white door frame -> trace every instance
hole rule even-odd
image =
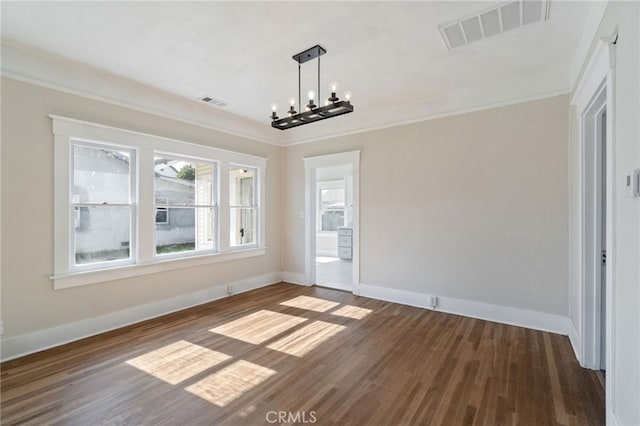
[[[601,369],[602,365],[600,358],[601,350],[601,323],[606,318],[601,318],[602,295],[602,273],[601,250],[603,245],[602,236],[602,219],[601,215],[602,199],[601,195],[602,185],[602,135],[601,116],[607,107],[607,86],[604,80],[580,118],[581,130],[580,146],[581,158],[581,200],[580,209],[582,222],[581,231],[581,251],[580,255],[582,298],[581,308],[583,312],[582,333],[582,363],[584,367],[596,370]],[[611,200],[605,200],[607,207]]]
[[[581,343],[577,349],[578,360],[583,367],[593,369],[600,369],[600,331],[598,324],[600,309],[600,260],[598,240],[600,226],[596,212],[597,197],[593,196],[599,167],[597,162],[602,159],[598,152],[597,119],[599,112],[606,108],[606,219],[606,319],[606,385],[607,425],[611,422],[611,403],[614,399],[612,382],[615,377],[615,360],[612,353],[615,341],[614,327],[615,291],[616,287],[615,266],[616,259],[615,246],[616,235],[615,212],[616,189],[615,184],[615,112],[614,108],[615,80],[615,42],[617,35],[602,38],[597,45],[571,100],[571,104],[575,106],[579,144],[578,181],[579,214],[577,218],[579,225],[579,259],[578,264],[579,302],[579,330]]]
[[[353,174],[353,223],[352,272],[353,294],[359,294],[359,217],[359,209],[360,151],[347,152],[304,158],[305,172],[305,285],[315,285],[316,241],[316,169],[346,165],[351,165]]]

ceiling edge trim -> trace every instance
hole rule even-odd
[[[188,98],[181,97],[142,83],[96,69],[85,64],[78,63],[67,58],[56,56],[29,46],[11,40],[3,39],[0,44],[2,57],[1,76],[69,94],[174,120],[239,137],[276,146],[282,146],[281,138],[269,127],[240,116],[222,111],[203,111],[204,106],[196,100],[191,103]],[[137,93],[136,101],[132,103],[129,93]],[[91,90],[93,86],[100,87],[100,90]]]
[[[127,101],[121,97],[117,99],[93,93],[86,88],[74,88],[58,81],[47,81],[44,75],[50,67],[54,78],[60,73],[59,67],[72,67],[67,71],[77,75],[78,70],[73,68],[73,62],[65,58],[42,56],[36,54],[28,47],[8,45],[2,40],[2,55],[3,59],[1,76],[96,101],[146,113],[196,126],[273,146],[284,147],[320,141],[355,134],[399,126],[487,109],[541,99],[571,93],[571,88],[550,91],[528,96],[522,96],[500,101],[489,102],[486,104],[440,112],[435,112],[396,121],[378,124],[374,122],[366,123],[359,127],[319,136],[297,137],[274,130],[270,126],[265,128],[264,135],[275,132],[273,139],[255,134],[264,132],[254,127],[254,134],[203,121],[186,117],[178,111],[165,111],[147,106],[148,101],[137,105]],[[189,100],[131,80],[109,74],[121,82],[112,82],[118,90],[127,92],[126,84],[140,85],[153,92],[150,96],[159,96],[165,99],[173,97],[187,103]],[[13,70],[6,67],[5,55],[7,50],[23,56],[14,57]],[[38,65],[42,65],[39,70],[40,74],[35,76],[28,75],[26,71]],[[244,120],[255,125],[256,123],[248,119],[237,116],[238,121]],[[216,116],[217,120],[225,117]],[[241,127],[242,123],[234,123]],[[185,107],[180,109],[186,111]]]
[[[584,66],[594,39],[610,0],[595,1],[591,3],[587,19],[572,61],[570,68],[570,74],[569,87],[573,90]]]
[[[572,90],[566,89],[554,91],[538,95],[531,96],[496,102],[480,106],[456,110],[452,110],[447,112],[427,115],[397,122],[384,124],[377,126],[372,126],[354,130],[339,132],[326,136],[310,138],[283,145],[285,147],[299,145],[337,138],[345,136],[407,125],[443,118],[507,106],[550,98],[570,94]]]
[[[34,85],[72,95],[116,106],[173,120],[227,134],[274,146],[282,147],[283,144],[264,139],[248,134],[212,125],[197,120],[193,120],[146,107],[137,106],[129,103],[116,100],[74,89],[36,79],[5,70],[1,70],[2,77]]]

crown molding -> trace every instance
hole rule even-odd
[[[569,84],[572,89],[575,87],[579,76],[584,65],[598,29],[610,0],[591,1],[591,3],[588,16],[571,65],[569,79]]]
[[[481,86],[463,87],[438,98],[428,99],[409,104],[396,104],[382,110],[371,108],[358,108],[355,114],[334,118],[328,123],[318,123],[314,126],[303,126],[283,132],[272,128],[267,122],[261,123],[176,95],[67,59],[9,40],[3,39],[2,44],[2,76],[59,91],[179,121],[220,132],[276,146],[290,146],[393,127],[551,97],[569,93],[568,79],[569,67],[552,69],[539,73],[524,75],[512,79],[487,82]]]
[[[359,116],[356,125],[349,125],[339,117],[333,120],[331,131],[322,133],[313,128],[295,128],[290,131],[293,138],[284,144],[288,146],[308,143],[365,132],[389,128],[495,108],[554,97],[570,93],[570,88],[567,83],[568,67],[561,67],[540,73],[525,75],[513,79],[496,81],[475,87],[463,87],[454,92],[448,93],[446,97],[410,104],[401,104],[377,111],[358,111]]]
[[[68,59],[62,58],[10,40],[2,39],[2,76],[70,94],[175,120],[240,137],[277,146],[282,145],[277,131],[268,126],[204,104],[199,104],[197,100],[191,100],[121,77],[100,70]]]
[[[571,92],[567,89],[564,89],[539,95],[528,97],[509,100],[487,104],[481,106],[456,110],[414,118],[387,124],[337,133],[313,139],[304,140],[287,144],[284,146],[292,146],[315,142],[367,132],[407,125],[443,118],[470,113],[506,106],[546,99],[558,96],[568,95]]]

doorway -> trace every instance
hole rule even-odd
[[[607,83],[603,82],[588,104],[582,117],[582,218],[582,277],[584,331],[583,352],[584,356],[583,365],[588,368],[601,371],[603,380],[607,362],[607,318],[608,272],[608,240],[607,236],[609,219],[608,206],[610,202],[609,191],[610,186],[607,154],[608,148],[609,123],[607,95]]]
[[[353,175],[351,163],[338,166],[316,168],[315,217],[316,233],[315,284],[321,286],[350,291],[354,288],[352,278],[353,226]]]
[[[307,285],[318,285],[352,292],[358,295],[359,270],[359,151],[348,152],[305,158],[305,279]]]
[[[606,371],[606,377],[613,378],[617,373],[613,349],[616,345],[616,337],[614,333],[616,280],[615,267],[616,260],[615,239],[618,234],[616,223],[616,201],[618,197],[615,184],[616,168],[614,156],[616,140],[614,124],[616,111],[613,95],[616,91],[615,70],[615,56],[617,33],[600,38],[577,84],[570,104],[575,108],[577,131],[576,173],[575,190],[577,212],[572,218],[576,226],[575,242],[576,268],[575,293],[578,310],[571,339],[581,366],[589,369]],[[605,380],[605,405],[607,409],[607,424],[612,422],[612,403],[615,399],[613,380]]]

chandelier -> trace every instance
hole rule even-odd
[[[317,92],[310,90],[308,94],[309,103],[305,106],[305,110],[300,112],[295,111],[296,98],[289,98],[290,105],[285,117],[281,118],[277,116],[277,104],[272,104],[272,127],[283,130],[353,112],[353,106],[350,101],[351,97],[351,92],[345,92],[345,100],[340,100],[336,95],[337,83],[331,83],[331,94],[323,106],[319,106],[314,103],[316,100],[316,92],[319,98],[320,90],[320,56],[326,54],[326,50],[319,45],[317,45],[308,49],[293,56],[293,58],[298,64],[298,105],[301,105],[301,64],[317,58],[318,71]]]

